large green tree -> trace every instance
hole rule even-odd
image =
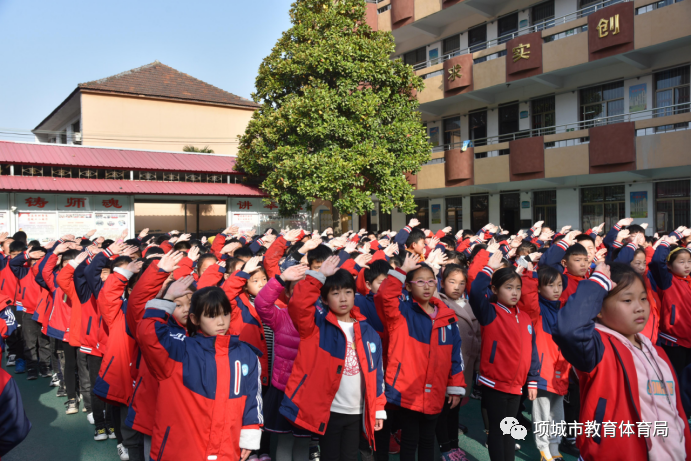
[[[238,168],[248,174],[266,176],[261,187],[279,206],[279,214],[286,215],[295,214],[304,203],[318,198],[332,201],[337,210],[344,213],[356,212],[362,214],[373,208],[372,195],[378,196],[382,210],[389,211],[397,207],[408,213],[416,209],[405,172],[417,172],[430,157],[430,148],[417,109],[416,91],[422,90],[423,82],[407,64],[389,59],[396,47],[391,32],[376,32],[365,24],[365,0],[297,0],[290,9],[292,27],[285,32],[260,66],[253,98],[261,107],[254,114],[239,142]]]

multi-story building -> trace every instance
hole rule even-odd
[[[237,96],[156,61],[150,64],[109,77],[81,84],[33,130],[37,142],[166,151],[182,151],[187,144],[201,149],[206,146],[217,154],[236,155],[238,143],[237,136],[243,134],[253,113],[259,106],[250,100]]]
[[[579,230],[605,222],[608,227],[622,218],[633,217],[636,223],[649,223],[649,233],[690,225],[690,0],[544,0],[382,0],[368,4],[368,24],[381,30],[392,30],[397,45],[393,59],[403,59],[424,79],[425,87],[417,96],[432,148],[432,158],[412,180],[416,187],[417,217],[432,230],[445,227],[477,229],[489,221],[513,232],[541,219],[555,229],[568,224]],[[389,216],[376,209],[366,220],[372,229],[401,228],[410,216],[395,211]]]

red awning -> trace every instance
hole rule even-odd
[[[0,190],[11,192],[36,192],[102,194],[134,194],[157,195],[223,196],[238,196],[242,197],[265,196],[258,188],[241,184],[173,182],[145,181],[110,180],[106,179],[87,179],[40,177],[12,176],[0,176]]]
[[[100,148],[50,144],[20,143],[5,141],[0,141],[0,163],[22,165],[33,165],[133,170],[183,172],[197,173],[238,174],[234,169],[236,161],[235,157],[212,154],[174,153],[166,152]]]

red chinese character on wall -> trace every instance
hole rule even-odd
[[[278,207],[273,201],[272,203],[265,205],[264,208],[267,208],[271,210],[278,208]]]
[[[250,209],[252,205],[251,202],[246,200],[247,201],[239,201],[238,204],[240,210],[247,209],[249,210]]]
[[[123,207],[119,204],[119,200],[117,200],[112,198],[108,200],[103,200],[102,203],[104,207],[109,208],[113,207],[118,209]]]
[[[33,207],[44,208],[48,202],[47,201],[40,197],[30,197],[26,199],[25,200],[25,204],[26,203],[28,207]]]
[[[85,198],[68,198],[66,207],[70,207],[79,208],[85,207]]]

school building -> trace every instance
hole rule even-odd
[[[690,226],[690,0],[547,0],[382,0],[368,2],[368,24],[380,30],[391,30],[397,43],[393,59],[404,59],[424,80],[425,88],[417,94],[432,150],[432,158],[410,182],[415,185],[418,220],[433,230],[445,227],[478,229],[489,221],[513,232],[541,219],[555,229],[568,224],[579,230],[605,222],[608,227],[624,217],[635,217],[635,223],[649,223],[649,233],[671,230],[680,225]],[[377,208],[360,222],[372,229],[402,228],[410,217],[398,212],[383,214]]]
[[[194,238],[216,235],[232,223],[244,228],[264,229],[268,227],[279,229],[286,226],[312,229],[312,217],[309,209],[289,218],[278,218],[276,203],[263,203],[264,194],[244,176],[235,171],[235,157],[211,154],[172,152],[0,141],[0,232],[13,233],[21,229],[27,233],[30,240],[38,240],[44,243],[64,234],[83,235],[91,229],[97,229],[97,235],[115,239],[126,229],[132,239],[145,227],[154,235],[174,230],[192,234]]]

